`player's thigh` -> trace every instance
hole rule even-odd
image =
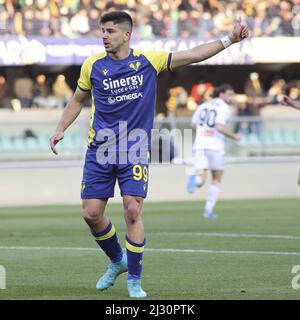
[[[225,156],[223,152],[221,152],[214,150],[207,150],[206,153],[209,163],[209,167],[211,171],[212,175],[212,180],[215,181],[221,182],[224,170],[225,162]]]
[[[148,164],[142,163],[129,163],[125,165],[118,165],[117,175],[119,187],[120,187],[120,192],[122,197],[127,196],[146,198],[148,189],[149,173]]]
[[[206,153],[207,152],[203,149],[198,149],[196,150],[195,151],[195,160],[194,167],[196,174],[201,175],[205,174],[205,173],[209,167],[209,162]]]
[[[116,165],[112,164],[101,164],[97,159],[97,154],[96,150],[88,150],[86,155],[84,167],[83,171],[83,175],[81,193],[81,199],[106,199],[114,196],[114,190],[116,179]]]
[[[220,171],[224,170],[225,164],[225,156],[223,152],[221,152],[214,150],[206,150],[206,154],[209,164],[209,169],[212,170],[217,171],[222,170]]]
[[[211,171],[212,175],[212,180],[221,183],[224,171],[225,170],[213,170]]]

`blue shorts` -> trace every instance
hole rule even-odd
[[[86,153],[81,190],[81,199],[94,199],[114,197],[114,190],[116,181],[118,178],[119,189],[120,187],[121,196],[128,195],[146,198],[148,189],[148,164],[136,162],[137,163],[117,164],[99,164],[96,158],[96,149],[91,149],[89,148]]]

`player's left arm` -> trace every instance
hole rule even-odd
[[[237,133],[237,134],[231,131],[226,128],[225,127],[223,124],[217,123],[215,126],[218,131],[227,137],[232,139],[236,141],[240,141],[241,139],[241,135]]]
[[[247,26],[241,22],[241,17],[235,21],[232,32],[221,40],[218,40],[200,45],[188,50],[176,52],[172,53],[171,69],[173,70],[179,67],[188,65],[194,63],[200,62],[209,58],[215,55],[234,43],[240,42],[240,41],[249,36],[249,31]]]

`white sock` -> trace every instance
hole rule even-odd
[[[212,183],[209,188],[208,193],[207,199],[205,207],[205,211],[209,213],[212,213],[215,205],[216,204],[220,189],[220,187],[219,183]]]
[[[203,182],[203,181],[202,177],[197,175],[195,178],[195,186],[197,187],[201,187]]]

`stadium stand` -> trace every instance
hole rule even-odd
[[[17,38],[47,38],[53,40],[64,38],[71,39],[99,38],[99,18],[103,12],[114,10],[128,10],[135,20],[134,36],[136,41],[147,39],[186,39],[197,37],[204,41],[219,37],[226,33],[237,15],[246,19],[253,38],[272,37],[291,37],[299,36],[299,23],[293,23],[300,17],[299,1],[260,0],[216,1],[179,0],[169,1],[145,0],[116,1],[66,0],[59,1],[31,0],[0,0],[0,32],[4,39]],[[15,157],[19,159],[30,157],[30,153],[45,155],[49,152],[49,139],[55,121],[50,121],[46,127],[36,126],[33,119],[35,112],[43,109],[46,113],[40,120],[46,119],[48,110],[54,109],[59,114],[75,88],[74,80],[78,75],[80,62],[68,73],[64,72],[65,65],[61,61],[59,66],[38,68],[34,64],[26,69],[13,69],[3,58],[4,72],[0,74],[0,121],[4,118],[0,132],[0,159],[9,159]],[[300,143],[300,130],[287,120],[274,122],[273,115],[263,115],[266,104],[276,114],[286,114],[286,110],[280,110],[280,97],[284,94],[288,94],[294,99],[300,100],[300,81],[287,72],[269,73],[266,77],[267,69],[245,74],[240,79],[240,71],[246,65],[246,61],[240,66],[240,70],[232,70],[232,82],[236,79],[244,88],[240,95],[244,97],[239,103],[233,113],[238,117],[232,124],[236,132],[240,131],[243,135],[242,141],[236,146],[229,145],[232,154],[295,154]],[[202,75],[202,69],[196,69],[199,76],[197,82],[189,83],[190,74],[179,74],[163,81],[169,85],[163,88],[163,94],[158,94],[159,106],[165,120],[171,122],[171,128],[188,129],[190,116],[199,103],[211,98],[214,86],[218,85],[212,71]],[[60,144],[60,150],[67,152],[71,158],[83,153],[86,142],[86,131],[81,128],[68,133]],[[249,83],[241,83],[254,73],[268,80],[261,83],[260,97],[263,101],[257,109],[249,91]],[[12,123],[11,127],[5,127],[8,109],[20,114],[28,108],[33,118],[25,116],[22,126]],[[25,136],[26,129],[35,132],[35,136]],[[211,74],[211,79],[205,78]],[[86,119],[85,127],[89,124]],[[267,62],[272,63],[272,58]]]
[[[4,28],[0,28],[3,33],[11,35],[23,35],[66,37],[89,36],[99,36],[98,21],[100,16],[103,12],[118,9],[129,11],[135,21],[137,38],[142,39],[156,37],[174,37],[178,36],[186,38],[200,34],[206,39],[222,35],[227,32],[235,17],[235,13],[247,19],[251,33],[256,37],[269,36],[299,36],[299,29],[296,24],[292,24],[293,16],[292,10],[293,6],[298,4],[298,1],[261,0],[215,1],[180,0],[170,1],[145,0],[139,1],[132,0],[128,1],[118,0],[113,1],[69,0],[58,1],[32,0],[9,0],[0,2],[1,8],[0,13],[2,21],[6,21]]]

